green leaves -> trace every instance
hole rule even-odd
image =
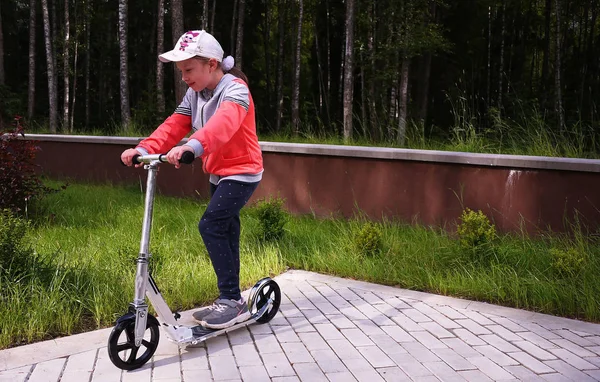
[[[257,214],[259,218],[261,230],[260,237],[266,241],[276,241],[282,238],[285,232],[284,228],[288,218],[288,213],[283,209],[284,200],[277,198],[271,198],[260,201],[257,206]]]

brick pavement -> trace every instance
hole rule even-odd
[[[111,328],[0,351],[0,382],[141,382],[220,381],[270,382],[429,381],[600,381],[600,325],[465,300],[400,289],[302,271],[290,271],[275,278],[282,290],[281,312],[268,324],[256,324],[207,341],[200,347],[180,349],[163,335],[152,361],[136,371],[124,372],[113,366],[108,357],[106,344]],[[184,322],[190,320],[190,312],[182,312]]]

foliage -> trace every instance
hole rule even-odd
[[[284,203],[284,200],[279,198],[270,198],[258,202],[257,207],[257,215],[260,221],[261,232],[260,237],[266,241],[276,241],[282,238],[285,233],[285,226],[289,216],[283,207]]]
[[[33,254],[30,244],[26,241],[26,236],[29,226],[28,222],[14,215],[12,211],[8,209],[0,210],[0,274],[9,274],[15,277],[23,273],[31,259]]]
[[[356,2],[356,14],[354,63],[356,80],[353,105],[355,130],[353,136],[376,145],[389,145],[397,134],[401,59],[409,59],[407,123],[422,126],[422,146],[446,146],[450,149],[577,157],[598,157],[600,150],[600,128],[596,100],[600,87],[600,61],[595,58],[600,46],[600,10],[592,0],[573,2],[557,11],[553,2],[517,1],[368,0]],[[73,89],[69,99],[76,102],[73,110],[75,130],[108,134],[120,125],[119,70],[119,46],[116,32],[118,12],[111,2],[100,2],[92,9],[75,2],[58,2],[54,11],[59,31],[51,31],[56,57],[62,57],[65,49],[70,49],[71,67],[64,71],[58,59],[57,80],[61,85],[63,73],[70,73]],[[249,77],[261,134],[284,134],[291,122],[292,74],[297,66],[295,57],[298,6],[270,0],[248,3],[245,8],[243,69]],[[343,110],[341,73],[345,50],[345,1],[334,0],[326,2],[305,1],[302,40],[300,44],[300,115],[302,120],[300,136],[341,136]],[[173,85],[178,79],[172,64],[165,65],[162,89],[156,89],[156,58],[159,48],[148,37],[148,31],[156,30],[158,11],[155,0],[129,1],[129,15],[145,15],[128,19],[130,100],[135,133],[147,134],[179,104],[173,93]],[[28,51],[31,41],[28,28],[29,6],[24,0],[3,2],[4,50],[12,65],[6,67],[6,86],[0,88],[0,111],[5,119],[24,112],[28,86],[28,55],[18,53]],[[45,126],[48,114],[45,60],[37,60],[33,124]],[[218,23],[210,28],[228,55],[234,53],[236,37],[228,23]],[[201,2],[184,0],[184,29],[198,29],[198,16],[204,12]],[[235,20],[231,3],[217,1],[209,10],[215,20]],[[63,42],[65,5],[71,7],[71,39],[68,45]],[[167,104],[165,116],[156,112],[156,95],[162,91]],[[172,49],[171,20],[165,17],[165,49]],[[34,46],[36,57],[45,57],[44,39],[36,38]],[[39,36],[44,19],[38,15],[36,27]],[[559,127],[557,121],[564,111],[565,126]],[[558,108],[558,87],[562,92],[562,108]],[[557,68],[561,75],[561,84],[555,81]],[[58,106],[63,104],[64,94],[58,94]],[[279,112],[282,118],[281,128],[276,129]],[[557,18],[564,24],[556,29]],[[279,83],[280,64],[283,80]],[[279,100],[278,87],[283,91]]]
[[[41,196],[47,190],[42,184],[36,172],[35,156],[39,148],[34,141],[20,139],[19,136],[24,136],[24,130],[21,117],[16,116],[14,120],[14,129],[8,132],[0,131],[0,209],[4,209],[8,208],[17,211],[19,211],[26,207],[28,201],[33,197]]]
[[[497,237],[495,226],[490,221],[488,217],[480,210],[476,212],[468,208],[465,208],[460,217],[460,222],[457,226],[457,233],[459,237],[461,248],[470,250],[490,243]]]
[[[249,288],[261,277],[280,274],[287,267],[324,273],[382,284],[481,301],[567,317],[600,322],[600,248],[597,228],[574,225],[568,235],[542,231],[540,237],[500,235],[494,239],[495,262],[463,262],[464,254],[457,251],[454,237],[440,229],[398,222],[391,222],[379,225],[383,235],[385,256],[354,256],[349,250],[353,244],[352,232],[357,232],[357,220],[331,219],[316,219],[310,216],[288,217],[285,240],[265,243],[255,238],[262,225],[256,217],[258,206],[249,206],[241,210],[242,227],[240,247],[241,262],[240,277],[242,290]],[[0,277],[0,298],[4,309],[0,309],[0,348],[112,325],[115,319],[125,312],[133,294],[135,265],[133,261],[139,244],[139,231],[130,227],[139,227],[143,209],[143,196],[137,186],[122,187],[74,184],[63,192],[52,194],[40,201],[44,210],[53,212],[54,216],[31,227],[29,237],[23,240],[39,253],[52,255],[43,257],[44,270],[32,262],[27,268],[28,277]],[[158,195],[154,212],[151,252],[159,255],[153,275],[170,307],[177,310],[189,309],[208,303],[218,296],[214,274],[194,222],[199,208],[206,208],[207,201],[171,198]],[[568,249],[572,247],[586,259],[577,277],[558,277],[549,254],[552,248]]]
[[[381,226],[378,223],[368,222],[363,225],[353,238],[354,247],[360,256],[372,257],[382,253],[383,243],[383,234]]]
[[[563,277],[576,277],[582,272],[585,266],[585,256],[578,248],[570,247],[566,249],[554,248],[549,249],[552,260],[551,264],[553,269],[557,272],[557,274]]]

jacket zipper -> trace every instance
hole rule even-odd
[[[206,104],[206,101],[203,106],[201,108],[201,128],[203,128],[204,124],[204,122],[203,111]]]
[[[203,128],[204,126],[204,118],[203,114],[204,108],[207,102],[205,102],[201,108],[201,127],[199,128]],[[206,160],[203,160],[202,163],[203,172],[206,173]]]

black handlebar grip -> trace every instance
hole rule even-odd
[[[137,159],[141,156],[138,154],[137,154],[132,157],[132,162],[133,164],[137,164],[138,163]],[[126,163],[124,163],[120,158],[120,161],[123,166],[127,166]]]
[[[185,164],[190,164],[194,161],[195,157],[195,154],[190,151],[184,151],[179,161],[180,163]]]

